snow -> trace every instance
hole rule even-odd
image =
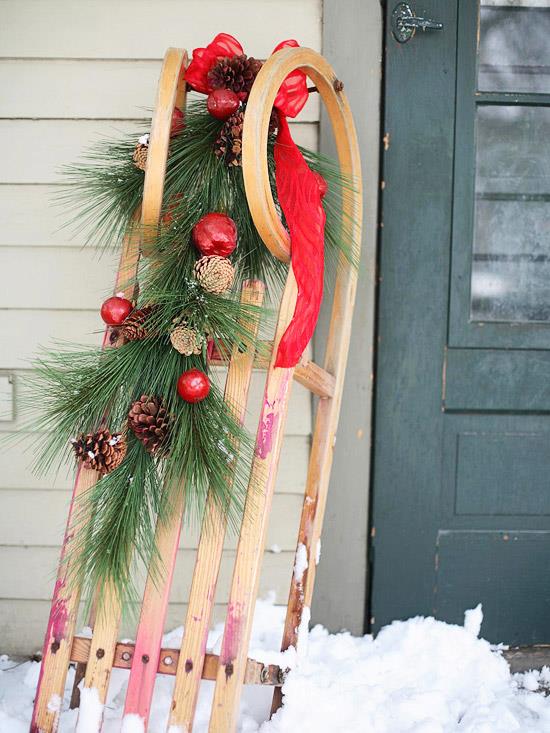
[[[80,695],[81,693],[80,701],[81,713],[78,717],[76,729],[76,733],[96,733],[100,728],[104,707],[100,700],[98,690],[93,687],[87,688],[81,687]]]
[[[416,617],[407,621],[396,621],[382,630],[374,640],[371,636],[355,637],[346,632],[331,634],[319,625],[307,632],[308,609],[299,631],[298,654],[293,648],[282,654],[278,651],[286,608],[274,605],[273,598],[258,602],[249,655],[264,661],[291,668],[284,685],[284,706],[270,722],[264,722],[268,716],[272,690],[262,687],[246,687],[241,704],[239,733],[391,733],[550,733],[550,698],[545,697],[550,683],[550,669],[511,675],[500,650],[478,636],[483,618],[481,606],[466,612],[464,626],[449,625],[431,618]],[[27,733],[40,666],[37,662],[17,663],[4,656],[0,657],[0,733]],[[96,690],[83,690],[79,733],[95,730],[96,722],[104,711],[104,733],[119,733],[128,672],[114,669],[107,701],[103,710]],[[153,733],[165,732],[174,678],[159,675],[148,730]],[[206,733],[214,683],[202,683],[194,733]],[[70,670],[61,715],[60,733],[74,731],[79,712],[67,709],[74,673]],[[136,716],[124,717],[123,733],[143,733],[142,721]],[[217,625],[209,635],[208,648],[218,652],[224,627]],[[178,646],[182,633],[181,627],[164,636],[163,646]],[[51,698],[50,704],[55,710],[61,701]],[[175,729],[169,733],[184,733]]]
[[[479,636],[483,619],[482,605],[478,604],[474,609],[470,609],[465,612],[464,629],[475,637]]]
[[[303,543],[299,543],[297,548],[295,560],[294,571],[294,576],[295,580],[298,584],[302,583],[304,571],[308,569],[307,548]]]

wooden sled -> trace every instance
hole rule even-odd
[[[323,367],[305,360],[295,368],[274,368],[273,358],[255,361],[253,352],[231,353],[224,396],[240,420],[244,420],[252,367],[268,369],[245,510],[238,543],[220,656],[206,653],[206,644],[225,535],[225,522],[214,501],[208,499],[191,588],[181,649],[162,649],[161,644],[182,520],[183,504],[172,523],[157,526],[157,543],[163,562],[161,573],[147,579],[135,644],[117,642],[121,612],[114,593],[95,623],[92,638],[74,636],[81,592],[66,583],[70,569],[75,501],[99,479],[95,471],[80,469],[76,479],[43,651],[43,658],[31,725],[32,733],[49,733],[57,730],[69,664],[76,662],[83,673],[83,690],[97,702],[105,704],[112,667],[130,670],[124,714],[139,716],[146,731],[156,675],[176,675],[168,725],[171,731],[191,732],[201,679],[216,680],[209,731],[216,733],[230,733],[236,729],[240,697],[244,683],[274,687],[274,711],[280,704],[285,670],[248,659],[248,648],[279,457],[293,380],[297,380],[319,397],[296,551],[307,556],[308,565],[300,580],[292,575],[282,648],[297,644],[297,632],[311,603],[316,569],[316,554],[323,521],[349,345],[356,287],[356,270],[342,257],[334,292],[330,328]],[[243,170],[246,192],[253,220],[266,246],[279,259],[289,263],[289,238],[278,216],[270,190],[266,152],[269,120],[276,93],[285,77],[296,68],[302,69],[317,87],[332,123],[341,170],[354,181],[354,189],[343,204],[356,256],[360,248],[362,205],[360,159],[350,107],[331,67],[323,57],[308,48],[285,48],[267,60],[258,74],[249,98],[243,131]],[[151,132],[141,211],[143,239],[159,224],[171,121],[174,107],[185,108],[184,70],[188,59],[184,50],[169,49],[164,58]],[[273,356],[293,313],[298,288],[290,265],[272,345]],[[137,271],[135,230],[123,245],[115,292]],[[256,281],[243,284],[241,300],[260,304],[265,286]],[[141,241],[141,251],[147,255],[148,241]],[[95,727],[100,730],[102,722],[99,715]]]

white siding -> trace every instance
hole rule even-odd
[[[16,402],[21,399],[21,378],[38,346],[59,339],[82,343],[98,343],[100,326],[97,307],[111,289],[116,259],[81,247],[85,238],[61,227],[64,213],[52,203],[60,181],[59,168],[76,159],[92,140],[130,130],[144,119],[152,105],[162,56],[169,45],[191,48],[205,44],[220,29],[235,34],[249,54],[264,58],[281,39],[294,37],[302,44],[320,50],[322,0],[91,0],[0,0],[0,139],[4,140],[0,178],[0,269],[3,283],[0,292],[0,372],[14,375]],[[48,476],[35,476],[30,469],[33,447],[30,435],[26,444],[1,443],[0,458],[0,651],[30,653],[41,646],[72,480],[70,469]],[[260,592],[275,591],[278,602],[286,602],[309,449],[311,403],[309,395],[297,385],[293,398],[274,503]],[[184,530],[167,626],[175,626],[183,621],[197,535],[196,527]],[[304,145],[317,146],[319,103],[314,99],[294,127],[295,138]],[[230,578],[236,537],[228,538],[214,619],[220,620]],[[263,374],[254,373],[248,426],[253,429],[262,390]],[[0,422],[0,433],[17,433],[19,421]],[[123,632],[132,634],[131,624]]]

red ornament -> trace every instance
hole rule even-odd
[[[175,107],[172,114],[171,127],[170,136],[173,137],[177,135],[184,130],[184,114],[179,108]]]
[[[120,295],[116,295],[109,298],[102,304],[100,314],[101,312],[101,317],[106,324],[112,326],[118,326],[122,324],[133,309],[133,303]]]
[[[237,110],[240,105],[240,100],[237,94],[232,90],[223,88],[219,88],[211,92],[207,99],[207,108],[209,113],[214,117],[220,120],[226,120]]]
[[[191,369],[181,374],[177,383],[177,389],[179,396],[187,402],[192,403],[196,403],[202,401],[208,396],[210,389],[210,381],[207,375],[199,369]]]
[[[202,217],[192,230],[192,238],[195,245],[202,255],[210,256],[214,255],[226,257],[234,251],[237,243],[237,229],[234,221],[228,216],[224,214],[212,212]]]
[[[318,171],[313,171],[313,175],[314,175],[317,181],[321,198],[324,198],[328,190],[328,185],[326,180]]]

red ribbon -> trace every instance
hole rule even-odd
[[[311,171],[291,136],[286,117],[294,117],[302,110],[308,99],[307,81],[305,73],[297,69],[287,75],[276,96],[273,106],[279,111],[279,128],[274,150],[277,195],[290,234],[292,267],[298,288],[297,299],[293,316],[279,344],[275,366],[280,367],[293,367],[298,363],[313,334],[319,314],[323,291],[324,263],[324,236],[325,214],[321,201],[326,185],[324,181]],[[209,71],[221,58],[242,55],[243,51],[241,44],[229,34],[219,33],[206,48],[194,49],[192,60],[186,71],[185,79],[195,90],[207,94],[211,91],[208,76]],[[299,47],[298,41],[291,39],[280,42],[274,49],[273,54],[285,47]]]
[[[324,236],[325,214],[321,201],[321,192],[318,179],[308,166],[291,136],[286,117],[279,112],[279,129],[274,148],[277,196],[290,234],[292,267],[298,288],[297,299],[293,316],[279,344],[275,367],[293,367],[298,363],[313,334],[317,321],[323,294],[324,262]]]

